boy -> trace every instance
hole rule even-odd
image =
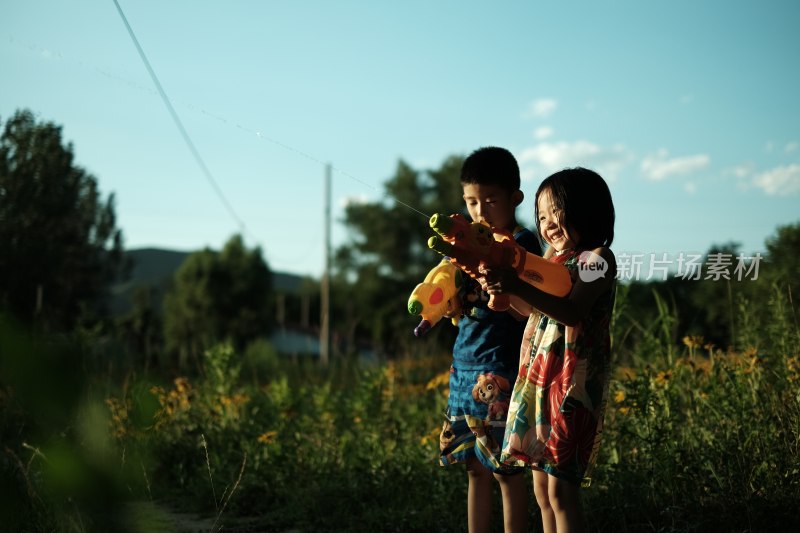
[[[502,466],[497,460],[504,434],[509,394],[518,372],[519,352],[525,323],[516,311],[496,312],[487,309],[488,297],[476,282],[468,289],[465,305],[473,306],[458,323],[459,331],[454,345],[450,379],[450,392],[445,423],[440,437],[441,465],[465,462],[468,474],[468,523],[470,532],[490,531],[491,518],[492,478],[497,479],[501,487],[505,532],[525,531],[527,527],[527,486],[521,469]],[[466,158],[461,170],[461,182],[464,200],[472,220],[511,232],[518,243],[529,251],[541,255],[541,249],[537,238],[533,233],[517,224],[515,210],[525,197],[520,189],[520,173],[516,160],[508,150],[496,147],[484,147],[475,151]]]

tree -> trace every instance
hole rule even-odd
[[[800,222],[778,227],[774,235],[766,240],[766,259],[760,266],[758,280],[754,283],[748,283],[749,293],[740,306],[740,329],[743,339],[742,345],[755,346],[781,358],[787,356],[800,342],[800,316],[798,312],[800,297]],[[754,305],[760,309],[753,309]]]
[[[356,337],[369,336],[378,351],[396,350],[413,341],[412,331],[414,324],[406,309],[408,295],[414,287],[441,258],[427,247],[426,242],[432,234],[426,217],[438,212],[449,214],[465,211],[460,180],[461,156],[451,156],[444,161],[438,170],[417,171],[401,159],[393,176],[385,183],[386,199],[367,203],[352,203],[346,207],[344,222],[351,236],[350,242],[337,249],[335,255],[336,277],[333,282],[334,329],[341,338],[349,339],[348,345],[354,346]],[[444,342],[449,343],[453,337],[444,334]]]
[[[99,192],[96,178],[74,164],[73,146],[62,144],[61,127],[51,122],[37,122],[32,112],[24,110],[16,112],[6,124],[0,140],[0,242],[3,248],[0,258],[0,307],[24,322],[34,322],[47,329],[70,330],[78,319],[103,312],[108,288],[122,264],[122,233],[116,226],[113,193],[104,201]]]
[[[118,320],[118,330],[122,337],[133,349],[135,354],[141,357],[143,372],[147,375],[151,364],[155,362],[155,355],[159,352],[162,345],[162,334],[163,328],[161,315],[157,308],[160,302],[157,298],[158,291],[150,285],[143,285],[136,288],[133,294],[131,310]]]
[[[272,276],[259,248],[247,250],[240,235],[236,235],[228,241],[221,252],[206,249],[189,256],[175,274],[174,285],[165,298],[164,334],[167,350],[178,354],[181,369],[191,357],[199,366],[200,354],[214,343],[229,340],[237,350],[243,349],[248,343],[269,332],[273,322],[271,298],[272,288]]]
[[[769,263],[765,274],[775,280],[788,285],[792,288],[794,301],[798,301],[797,298],[800,294],[800,222],[778,227],[774,236],[769,237],[766,241],[766,245]]]

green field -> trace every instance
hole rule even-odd
[[[11,378],[1,391],[3,451],[3,515],[12,531],[155,531],[159,530],[292,531],[466,531],[466,475],[461,467],[437,467],[438,433],[447,398],[448,353],[415,354],[374,365],[338,359],[325,369],[313,362],[278,359],[266,344],[241,354],[222,344],[205,352],[204,374],[152,381],[130,372],[115,380],[113,367],[103,368],[91,343],[38,342],[5,328],[3,348],[31,354],[2,369]],[[740,348],[718,349],[698,335],[684,337],[679,345],[657,332],[672,318],[667,306],[617,364],[611,389],[600,459],[584,496],[585,513],[592,531],[786,531],[800,527],[800,366],[797,325],[790,299],[778,293],[761,306],[770,328],[750,328],[741,320],[737,335],[752,342]],[[539,527],[537,507],[531,497],[530,520],[532,531]],[[614,333],[622,336],[626,316],[617,314]],[[498,497],[495,507],[497,531],[502,529]]]

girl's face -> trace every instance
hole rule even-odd
[[[556,252],[560,252],[575,247],[578,243],[579,237],[576,231],[567,228],[563,215],[563,211],[554,205],[550,190],[544,190],[539,195],[537,201],[539,222],[538,223],[541,235],[544,240],[548,245],[553,247]]]

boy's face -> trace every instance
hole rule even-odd
[[[463,185],[463,197],[469,213],[473,221],[486,223],[493,227],[513,231],[516,225],[515,210],[523,198],[523,193],[519,190],[512,193],[502,187],[495,185],[467,183]]]

